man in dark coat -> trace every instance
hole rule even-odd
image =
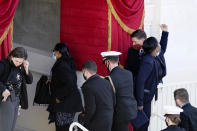
[[[147,37],[145,32],[142,30],[139,29],[135,31],[131,34],[131,41],[132,39],[133,46],[128,49],[127,58],[125,68],[126,69],[132,72],[133,74],[133,76],[134,82],[138,73],[141,57],[143,53],[142,46],[144,41]]]
[[[190,104],[189,99],[189,95],[186,89],[182,88],[178,89],[174,91],[174,95],[175,101],[177,106],[181,107],[183,109],[183,113],[180,114],[181,122],[179,126],[183,128],[187,131],[197,131],[197,108],[196,108]]]
[[[113,82],[115,89],[116,99],[116,103],[115,107],[114,112],[113,124],[112,131],[128,131],[128,127],[129,123],[131,120],[136,118],[137,114],[137,104],[133,94],[133,78],[132,73],[124,69],[119,67],[119,56],[122,53],[114,51],[109,51],[107,52],[102,52],[101,54],[103,58],[103,61],[106,66],[110,72],[110,76]]]
[[[91,131],[111,131],[113,117],[114,97],[113,89],[109,82],[98,75],[96,74],[97,70],[97,67],[95,62],[91,61],[88,61],[83,64],[82,69],[83,75],[86,81],[83,85],[82,87],[82,91],[84,96],[85,105],[85,109],[84,124],[87,129]]]
[[[136,30],[131,34],[131,38],[133,43],[133,46],[128,49],[128,51],[126,63],[125,69],[126,69],[132,72],[133,74],[134,82],[134,86],[135,88],[136,78],[139,70],[140,64],[140,60],[142,59],[143,53],[144,52],[142,48],[143,43],[146,38],[147,38],[146,33],[142,30]],[[164,55],[166,51],[167,47],[168,37],[168,29],[167,25],[163,24],[159,27],[161,27],[162,33],[161,39],[160,41],[161,49],[160,53],[157,57],[158,62],[159,66],[159,68],[163,68],[160,71],[164,70],[162,71],[164,72],[159,72],[159,82],[161,82],[163,77],[166,75],[166,67]]]

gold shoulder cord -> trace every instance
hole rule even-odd
[[[113,89],[114,94],[116,94],[116,90],[112,80],[110,76],[107,76],[104,78],[108,79]]]

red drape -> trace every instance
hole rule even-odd
[[[120,62],[124,67],[126,61],[128,48],[132,45],[130,37],[130,33],[135,30],[143,27],[144,0],[111,0],[111,4],[113,5],[114,9],[122,22],[123,23],[129,27],[120,26],[120,24],[119,20],[114,17],[114,15],[112,15],[112,24],[111,46],[112,44],[111,50],[114,50],[119,51],[123,53],[120,57]],[[126,32],[128,28],[128,30],[130,31]]]
[[[65,42],[68,46],[72,56],[74,57],[75,61],[77,64],[78,69],[80,70],[83,63],[88,60],[93,60],[97,62],[97,65],[102,63],[102,57],[100,56],[100,52],[107,50],[108,28],[108,24],[107,7],[106,0],[61,0],[61,21],[60,36],[61,42]],[[104,68],[105,67],[98,66],[98,71],[101,72],[102,68]]]
[[[11,49],[12,37],[12,31],[13,27],[12,22],[15,12],[16,8],[18,4],[19,0],[0,0],[0,59],[5,58],[8,54]]]
[[[2,43],[0,47],[0,59],[6,58],[7,57],[9,52],[10,52],[12,47],[11,48],[12,44],[11,45],[12,38],[12,34],[11,30],[10,30],[7,35],[6,37]]]
[[[71,54],[74,58],[80,71],[82,63],[88,60],[93,60],[97,63],[98,67],[98,73],[101,75],[106,75],[107,73],[106,67],[102,63],[102,59],[100,55],[101,51],[113,50],[122,52],[124,54],[120,58],[122,64],[124,67],[124,62],[126,58],[128,48],[131,46],[130,38],[129,34],[134,30],[142,27],[143,23],[143,19],[144,1],[142,0],[61,0],[61,15],[60,36],[61,42],[65,42],[68,46],[70,50]]]

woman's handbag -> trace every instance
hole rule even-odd
[[[48,83],[46,83],[48,79],[48,77],[44,75],[43,74],[37,84],[36,89],[35,97],[34,100],[33,105],[35,105],[35,103],[41,105],[46,104],[50,104],[51,97],[50,88],[50,84]]]

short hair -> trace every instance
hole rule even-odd
[[[179,99],[183,102],[185,102],[183,103],[189,102],[189,95],[186,89],[185,88],[181,88],[174,91],[174,97],[176,99],[174,100]]]
[[[176,114],[166,114],[165,116],[169,118],[171,121],[177,125],[181,122],[180,115]]]
[[[137,37],[135,38],[142,39],[142,38],[146,39],[147,37],[146,33],[142,30],[141,29],[137,29],[139,30],[134,31],[131,35],[132,38]]]
[[[107,59],[108,60],[113,63],[118,63],[119,61],[119,56],[107,56],[105,60],[104,59],[104,63]]]
[[[145,40],[142,47],[145,53],[150,53],[157,48],[158,44],[158,42],[156,38],[154,37],[149,37],[149,38]]]
[[[97,66],[95,62],[91,60],[88,60],[90,61],[86,61],[82,66],[82,69],[86,69],[92,74],[96,73],[97,71]]]

